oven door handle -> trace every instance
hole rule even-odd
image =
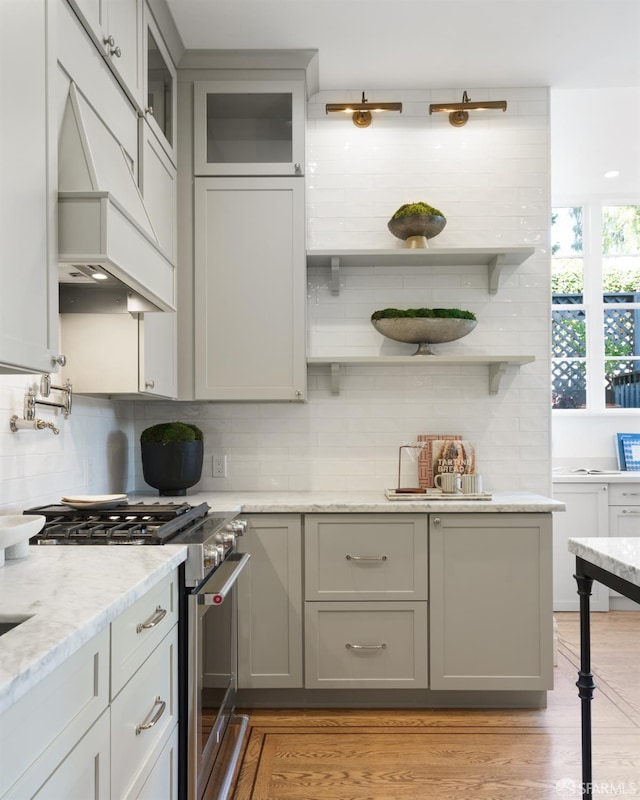
[[[247,553],[243,554],[233,553],[220,565],[209,579],[195,592],[198,604],[203,605],[221,605],[233,587],[240,573],[246,566],[251,556]]]

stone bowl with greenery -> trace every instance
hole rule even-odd
[[[203,461],[203,432],[193,423],[176,422],[160,423],[144,429],[140,437],[143,474],[146,483],[158,489],[161,496],[182,496],[186,494],[186,489],[194,485],[200,480]]]
[[[446,224],[446,219],[441,211],[434,207],[423,202],[403,204],[393,215],[388,224],[388,228],[393,235],[405,241],[404,247],[413,248],[428,248],[428,240],[439,234],[444,228]]]
[[[418,348],[413,355],[435,355],[430,345],[450,342],[461,338],[472,332],[478,323],[474,312],[455,308],[435,309],[426,308],[404,309],[388,308],[373,312],[371,322],[378,332],[390,339],[401,342],[419,344]]]

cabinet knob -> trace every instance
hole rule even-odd
[[[145,388],[149,389],[153,389],[155,385],[155,384],[154,380],[150,380],[145,382]]]
[[[121,58],[121,51],[119,47],[115,46],[115,40],[112,34],[107,37],[103,38],[103,43],[109,47],[109,54],[116,57]]]
[[[149,106],[144,109],[145,113],[153,117],[154,111],[152,106]]]
[[[302,390],[298,389],[296,390],[295,391],[295,396],[298,397],[303,397],[303,393]]]
[[[433,520],[433,524],[436,525],[440,525],[441,523],[441,518],[437,517],[436,516]]]
[[[63,354],[59,354],[59,355],[51,357],[51,361],[53,366],[60,366],[64,367],[66,364],[66,356]]]
[[[294,165],[294,170],[296,175],[300,175],[302,174],[302,170],[301,165],[298,161]]]

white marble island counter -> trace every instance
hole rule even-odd
[[[0,570],[0,622],[27,618],[24,622],[0,637],[0,714],[104,628],[155,584],[186,559],[187,547],[182,545],[166,545],[161,547],[31,547],[27,558],[9,561]]]
[[[429,495],[423,500],[387,500],[383,491],[360,492],[278,491],[264,492],[188,492],[186,499],[191,504],[207,502],[214,512],[234,510],[244,514],[259,513],[414,513],[418,512],[457,513],[541,513],[565,510],[565,503],[541,495],[523,492],[493,492],[490,500],[469,500],[459,492],[454,498],[444,500],[437,496]],[[159,498],[157,494],[130,495],[130,502],[147,501],[158,502]],[[176,503],[186,498],[175,498]]]
[[[569,539],[568,548],[571,553],[605,571],[622,579],[635,586],[640,587],[640,538],[624,537],[602,538],[575,538]]]

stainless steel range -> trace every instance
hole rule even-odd
[[[250,557],[236,552],[236,537],[245,533],[246,521],[236,519],[236,512],[211,513],[207,502],[192,506],[187,503],[124,503],[107,508],[75,508],[64,505],[51,505],[29,509],[23,513],[44,515],[47,523],[31,541],[31,545],[89,545],[134,546],[185,544],[189,550],[184,566],[179,628],[180,643],[180,797],[191,800],[223,800],[229,796],[248,721],[246,717],[235,713],[237,600],[234,584]]]

